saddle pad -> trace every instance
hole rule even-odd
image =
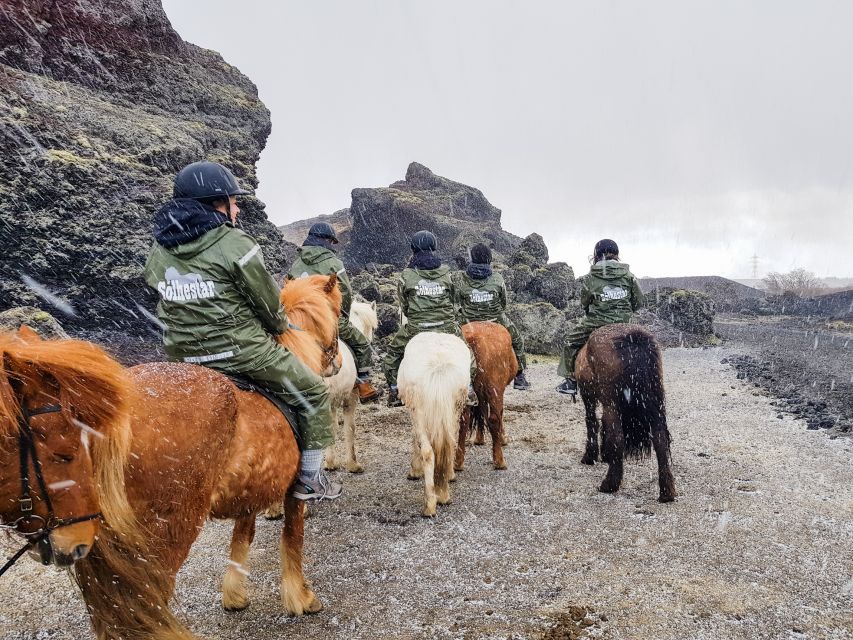
[[[296,413],[292,407],[282,401],[276,396],[263,387],[251,380],[230,373],[225,374],[234,384],[239,389],[260,394],[272,403],[283,415],[290,426],[295,438],[301,449],[302,443],[300,435],[297,429]]]

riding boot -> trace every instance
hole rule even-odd
[[[528,390],[531,386],[529,382],[526,378],[523,370],[518,372],[513,382],[513,388],[517,390]]]
[[[368,403],[374,401],[379,398],[380,394],[378,390],[373,386],[368,377],[369,373],[360,371],[356,380],[355,388],[358,393],[360,403]]]
[[[387,407],[397,407],[404,406],[399,396],[399,392],[396,386],[391,386],[389,390],[387,401]]]
[[[568,395],[576,395],[578,391],[577,386],[575,379],[571,377],[567,377],[561,384],[556,387],[557,392]]]

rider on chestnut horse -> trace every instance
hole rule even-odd
[[[339,320],[339,337],[351,350],[356,361],[357,373],[356,388],[361,402],[371,402],[380,396],[369,380],[372,361],[372,353],[369,340],[350,322],[349,314],[352,303],[352,290],[349,278],[342,261],[335,253],[334,245],[339,242],[334,229],[330,224],[323,222],[312,224],[306,239],[298,250],[298,256],[286,275],[288,279],[301,278],[316,274],[329,275],[336,272],[342,295],[342,310]]]
[[[233,174],[221,164],[203,161],[185,166],[176,176],[173,199],[162,206],[155,216],[154,244],[145,267],[146,282],[161,295],[157,308],[158,317],[165,326],[164,344],[167,354],[174,360],[201,365],[250,379],[295,409],[302,450],[300,472],[293,491],[294,497],[304,500],[338,498],[343,487],[330,481],[321,470],[324,449],[334,443],[328,390],[322,379],[307,367],[292,353],[275,341],[275,336],[288,330],[288,322],[279,298],[280,289],[265,267],[259,245],[254,239],[235,226],[238,210],[235,197],[251,193],[240,188]]]
[[[558,374],[566,378],[557,388],[558,393],[577,395],[577,385],[574,374],[575,361],[579,352],[595,329],[609,324],[629,322],[632,313],[643,306],[643,296],[637,278],[630,272],[628,264],[619,261],[619,248],[615,241],[608,239],[602,239],[594,246],[593,263],[589,273],[581,279],[582,285],[580,300],[586,314],[568,334],[558,369]]]
[[[459,309],[460,320],[462,324],[478,321],[486,321],[495,322],[505,327],[509,333],[512,340],[512,347],[518,362],[518,369],[513,385],[515,389],[528,390],[530,385],[525,376],[526,362],[523,339],[515,324],[506,316],[507,290],[502,274],[492,272],[492,253],[487,245],[479,243],[470,248],[471,263],[464,272],[460,274],[456,282],[456,303]]]

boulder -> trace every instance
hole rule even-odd
[[[557,355],[561,353],[567,335],[572,325],[563,313],[552,305],[544,301],[530,304],[515,304],[508,307],[507,314],[517,326],[525,340],[525,348],[528,353],[538,354]]]
[[[656,314],[680,330],[704,337],[713,335],[713,322],[715,314],[715,302],[709,295],[701,292],[678,289],[659,289],[646,295],[646,304]]]
[[[50,313],[31,306],[24,306],[10,309],[0,312],[0,331],[17,331],[21,325],[25,325],[32,329],[44,339],[66,339],[70,337],[60,324]]]
[[[526,237],[509,257],[509,264],[512,266],[523,264],[535,269],[543,267],[548,263],[549,257],[548,250],[543,238],[537,233],[532,233]]]
[[[437,236],[439,253],[447,263],[457,265],[466,259],[468,247],[477,242],[486,242],[497,256],[508,256],[522,240],[500,227],[501,212],[488,201],[480,190],[437,175],[423,165],[413,162],[408,167],[405,179],[383,188],[357,188],[353,190],[349,213],[351,224],[348,243],[342,248],[342,255],[347,268],[357,271],[372,263],[394,264],[398,270],[405,265],[411,253],[410,238],[417,230],[428,229]]]
[[[373,301],[378,302],[382,300],[381,292],[377,283],[371,274],[363,272],[352,277],[351,281],[353,292],[358,294],[365,300],[369,302]]]
[[[393,334],[399,329],[400,323],[400,312],[398,307],[390,304],[379,302],[376,309],[378,321],[378,326],[374,336],[379,339],[384,338]]]
[[[527,287],[533,296],[548,302],[559,309],[565,309],[575,292],[575,281],[572,268],[563,262],[551,263],[533,272],[533,277]]]

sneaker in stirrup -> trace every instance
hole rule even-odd
[[[578,391],[576,381],[572,378],[566,378],[563,383],[562,383],[556,387],[556,391],[562,394],[571,395],[576,395]]]
[[[387,407],[398,407],[403,406],[403,403],[399,396],[399,392],[396,386],[391,386],[389,390],[387,401]]]
[[[469,406],[478,406],[479,402],[478,398],[474,389],[472,385],[469,385],[467,394],[466,405]]]
[[[524,371],[519,371],[514,379],[513,384],[513,388],[517,390],[528,390],[531,386],[529,382],[525,376]]]
[[[319,471],[314,477],[308,476],[300,475],[293,486],[293,490],[292,494],[294,498],[307,501],[333,500],[341,496],[343,486],[330,480],[323,471]]]

